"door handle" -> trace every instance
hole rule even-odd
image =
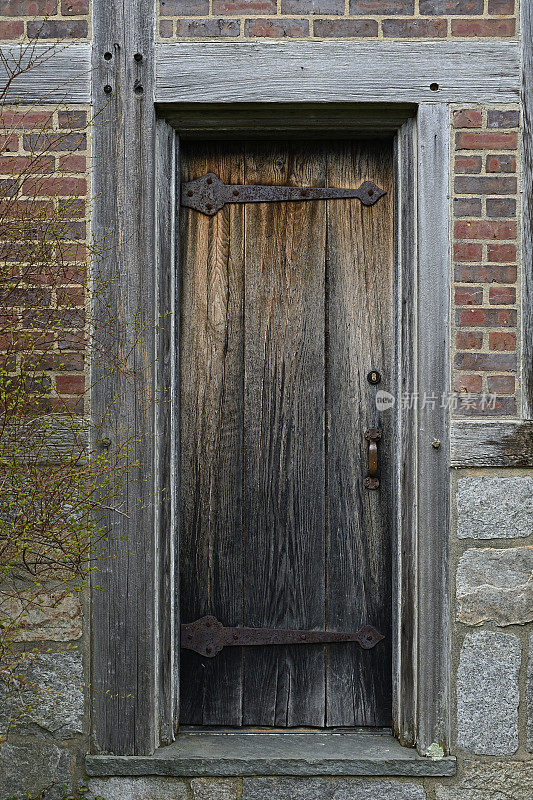
[[[369,490],[374,490],[379,488],[380,483],[378,477],[378,447],[377,443],[381,438],[381,431],[376,428],[372,428],[365,431],[364,437],[368,442],[368,475],[364,481],[364,486]]]

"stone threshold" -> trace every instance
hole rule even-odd
[[[179,733],[175,742],[159,749],[151,756],[92,755],[86,758],[86,771],[89,776],[138,776],[213,777],[285,775],[296,776],[407,776],[438,777],[454,775],[456,771],[456,758],[451,756],[436,759],[420,756],[414,749],[402,747],[392,735],[380,733],[336,732],[279,733],[230,731],[217,732],[191,731]]]

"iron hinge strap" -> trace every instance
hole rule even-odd
[[[371,206],[387,193],[371,181],[366,180],[357,188],[301,187],[266,185],[239,185],[225,184],[215,173],[208,173],[203,176],[181,185],[181,204],[207,215],[211,216],[215,214],[227,203],[247,203],[314,200],[323,199],[358,198],[363,205]]]
[[[364,649],[371,649],[385,637],[371,625],[362,626],[357,632],[312,631],[281,629],[237,627],[225,627],[213,616],[205,616],[191,623],[181,625],[181,647],[198,653],[207,657],[214,657],[226,646],[251,646],[309,644],[344,642],[356,642]]]

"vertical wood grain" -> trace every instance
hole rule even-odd
[[[397,134],[395,142],[396,221],[395,228],[395,260],[397,265],[394,296],[396,384],[394,467],[396,490],[394,514],[393,581],[393,630],[395,635],[393,650],[393,722],[395,733],[404,746],[414,746],[416,740],[417,692],[417,519],[417,429],[416,406],[408,400],[415,397],[416,385],[417,300],[416,197],[416,122],[412,119],[404,123]]]
[[[244,620],[246,625],[311,629],[321,629],[324,624],[325,482],[324,445],[324,283],[325,227],[324,202],[250,204],[246,209],[245,342],[245,498]],[[324,648],[319,646],[245,648],[243,724],[276,725],[324,725]],[[324,186],[325,164],[321,146],[288,145],[247,146],[246,183]]]
[[[523,0],[521,8],[522,83],[521,87],[522,115],[522,240],[523,244],[522,257],[522,313],[523,317],[522,328],[522,416],[529,420],[533,419],[533,7],[531,3]]]
[[[109,290],[96,296],[94,311],[98,354],[92,366],[92,411],[95,422],[106,418],[107,434],[117,446],[129,443],[127,476],[121,476],[115,511],[109,511],[105,522],[110,534],[93,583],[101,588],[92,593],[92,663],[93,739],[95,750],[120,754],[151,753],[158,743],[157,703],[158,675],[156,540],[154,500],[159,491],[156,485],[154,410],[155,402],[156,318],[154,187],[155,116],[153,100],[153,21],[155,9],[153,0],[132,0],[127,5],[117,0],[95,0],[93,7],[94,36],[92,82],[93,101],[97,115],[94,127],[94,236],[101,255],[97,262],[98,277]],[[118,370],[109,365],[116,355],[126,368]]]
[[[356,201],[328,201],[327,214],[328,333],[328,457],[327,624],[331,630],[356,630],[363,624],[373,624],[386,638],[371,651],[344,645],[327,646],[327,726],[391,725],[391,588],[392,474],[393,409],[377,411],[376,390],[394,391],[394,372],[392,338],[393,256],[393,216],[394,203],[391,144],[345,143],[328,145],[328,178],[330,186],[357,186],[364,180],[373,180],[388,193],[374,206],[366,207]],[[380,489],[371,492],[362,485],[368,471],[368,444],[364,438],[365,430],[376,426],[383,432],[379,443]],[[369,384],[366,376],[372,368],[382,373],[382,382],[376,387]]]
[[[156,308],[157,355],[155,426],[156,495],[155,500],[156,564],[159,594],[156,600],[156,631],[158,638],[158,680],[157,713],[160,743],[168,743],[173,740],[176,730],[178,694],[179,616],[177,575],[178,555],[178,538],[176,534],[177,438],[176,423],[179,418],[176,403],[178,342],[179,322],[176,316],[178,283],[176,271],[175,242],[176,215],[180,212],[176,202],[176,172],[180,149],[174,129],[160,118],[156,124],[156,138],[155,161],[157,193],[155,198],[156,224]]]
[[[418,272],[417,295],[418,331],[418,570],[418,671],[417,694],[418,720],[417,745],[422,754],[434,741],[447,749],[449,745],[449,656],[450,652],[448,550],[449,522],[449,410],[442,406],[442,399],[448,396],[450,383],[449,341],[450,283],[449,237],[449,107],[440,105],[420,105],[417,118],[418,216]],[[432,445],[440,441],[438,450]]]
[[[182,209],[181,307],[180,428],[180,510],[181,623],[187,623],[207,614],[214,614],[223,624],[231,626],[242,624],[242,489],[243,411],[243,289],[244,205],[228,205],[211,218],[190,209]],[[181,722],[189,724],[241,725],[242,657],[239,648],[226,648],[214,660],[183,650],[181,674]],[[182,179],[188,181],[214,171],[225,183],[244,183],[244,159],[241,144],[232,145],[196,145],[187,153]]]

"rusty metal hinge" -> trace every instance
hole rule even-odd
[[[358,198],[365,206],[371,206],[387,193],[371,181],[364,181],[357,189],[341,188],[277,186],[269,185],[237,185],[225,184],[215,173],[209,173],[192,181],[182,184],[181,193],[181,204],[207,215],[215,215],[226,203],[273,202],[344,198]]]
[[[310,631],[261,628],[233,627],[224,627],[214,616],[205,616],[191,623],[181,625],[181,647],[208,657],[215,657],[225,646],[248,646],[350,642],[356,642],[364,649],[371,649],[385,637],[371,625],[364,625],[356,632]]]

